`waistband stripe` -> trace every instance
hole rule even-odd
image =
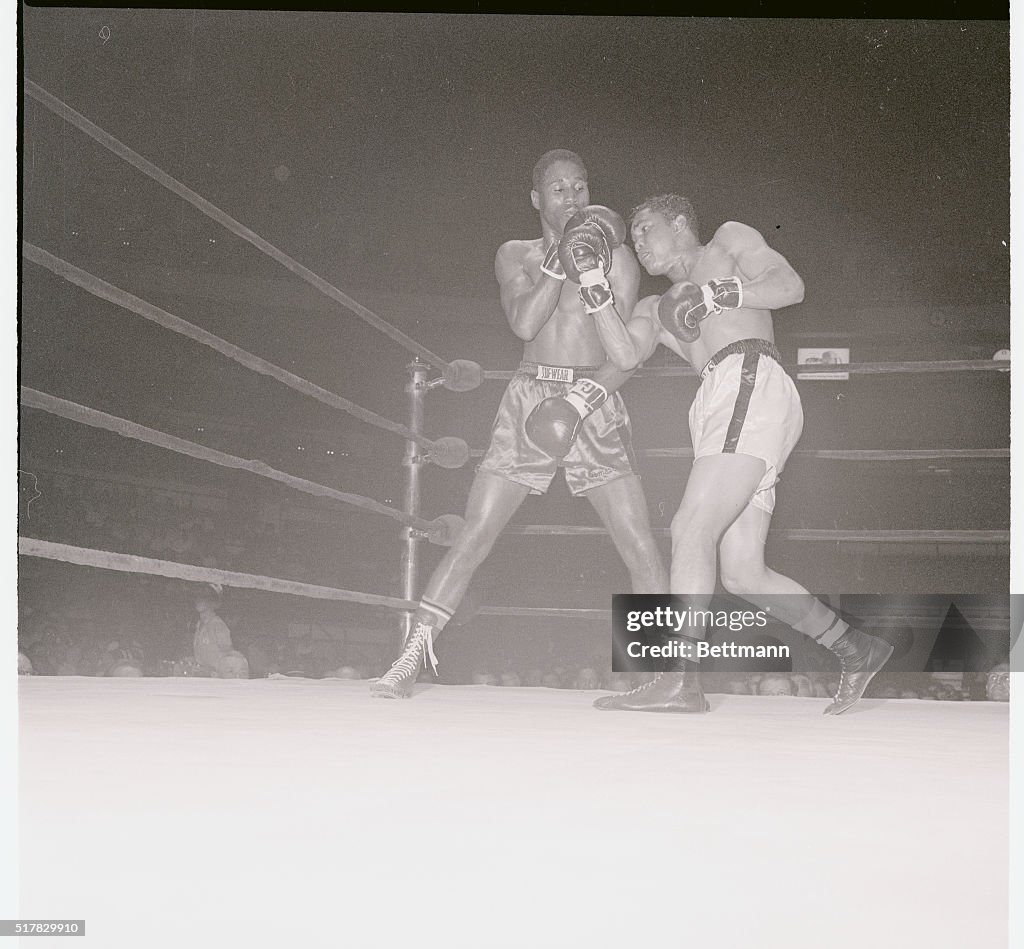
[[[774,344],[762,338],[750,338],[735,341],[729,344],[714,354],[700,372],[701,380],[705,379],[716,367],[730,355],[741,353],[746,354],[758,354],[767,356],[782,364],[781,355]]]
[[[590,377],[595,373],[598,367],[590,366],[556,366],[523,361],[519,366],[518,371],[536,378],[540,381],[553,381],[570,383],[582,378]]]

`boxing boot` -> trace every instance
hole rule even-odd
[[[838,690],[832,704],[824,709],[824,714],[838,715],[846,711],[860,699],[872,678],[884,665],[893,653],[893,646],[884,640],[862,632],[851,627],[834,643],[827,648],[839,657],[841,665],[841,675]]]
[[[703,713],[709,711],[710,707],[702,691],[698,664],[683,660],[678,664],[679,670],[659,673],[655,679],[627,693],[611,695],[596,699],[593,707],[604,710],[625,710],[672,713]]]
[[[402,653],[385,674],[372,682],[370,688],[371,696],[394,699],[411,698],[421,664],[426,668],[428,660],[436,675],[437,663],[432,640],[434,628],[430,623],[417,622],[405,642]]]

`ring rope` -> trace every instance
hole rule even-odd
[[[940,544],[949,543],[1009,545],[1010,540],[1010,530],[972,530],[968,529],[922,530],[818,529],[770,529],[769,534],[776,539],[816,542],[858,542]],[[603,527],[581,526],[567,526],[549,524],[509,525],[504,532],[512,534],[555,536],[603,535],[608,533]],[[653,528],[653,534],[663,536],[670,536],[670,528]]]
[[[799,449],[792,452],[790,457],[798,456],[833,460],[856,461],[897,461],[947,459],[1009,459],[1010,449],[938,449]],[[693,448],[679,449],[638,449],[637,454],[649,457],[664,458],[693,458]]]
[[[416,609],[416,602],[393,597],[334,588],[297,581],[212,568],[121,553],[81,547],[19,536],[19,554],[81,565],[134,573],[143,573],[198,582],[218,583],[223,586],[262,590],[321,599],[354,602],[403,610]]]
[[[434,442],[400,424],[387,419],[241,348],[189,322],[135,296],[28,242],[22,242],[22,256],[94,295],[120,306],[144,318],[211,348],[238,363],[261,374],[274,378],[291,388],[334,408],[342,410],[363,421],[412,441],[430,450]]]
[[[474,611],[476,615],[539,617],[562,617],[594,620],[610,616],[613,611],[609,609],[588,608],[524,607],[500,606],[481,606]],[[945,615],[945,609],[941,616],[918,613],[900,613],[893,615],[870,615],[871,627],[889,629],[911,628],[915,629],[934,630],[938,620],[940,624]],[[1007,631],[1010,618],[1005,611],[993,610],[982,616],[972,614],[970,625],[976,631]],[[733,596],[743,599],[739,594]]]
[[[163,186],[187,201],[199,210],[263,252],[309,283],[328,297],[342,304],[372,326],[438,369],[445,370],[447,362],[307,268],[125,145],[31,80],[25,79],[25,93]]]
[[[383,514],[407,526],[427,531],[433,526],[431,522],[365,497],[341,491],[282,472],[258,461],[244,459],[173,436],[124,419],[22,386],[21,391],[21,404],[69,419],[225,467],[244,470],[285,484],[304,493],[331,498],[368,511]]]
[[[999,372],[1006,373],[1010,372],[1008,360],[982,360],[904,361],[839,364],[831,365],[826,369],[818,369],[812,365],[802,364],[794,365],[788,364],[783,367],[786,371],[811,378],[822,377],[822,381],[830,381],[827,376],[838,372],[854,374],[921,373],[938,373],[968,371],[973,372]],[[697,377],[697,373],[692,367],[681,365],[646,367],[634,373],[634,378],[677,377]],[[482,375],[485,380],[510,380],[517,370],[483,370]]]
[[[162,447],[228,467],[245,470],[286,484],[306,493],[333,498],[366,510],[384,514],[408,526],[428,531],[433,524],[371,499],[343,492],[278,471],[262,462],[243,459],[92,409],[22,386],[22,404]],[[1009,543],[1009,531],[987,530],[890,530],[776,529],[769,532],[779,539],[814,541],[899,542],[926,543]],[[505,529],[514,534],[573,536],[606,534],[605,528],[584,526],[540,525],[512,525]],[[654,534],[669,535],[669,528],[654,529]]]
[[[949,459],[953,460],[974,459],[1009,459],[1011,449],[904,449],[884,450],[862,449],[798,449],[791,453],[790,457],[797,456],[833,460],[856,461],[903,461]],[[693,458],[693,448],[668,449],[635,449],[635,454],[646,457],[659,458]],[[470,457],[483,457],[486,453],[486,449],[474,449],[470,451]]]
[[[211,582],[231,587],[251,589],[322,599],[353,602],[402,610],[414,609],[418,604],[414,601],[311,584],[291,580],[231,571],[52,542],[19,536],[19,555],[35,557],[124,572],[141,573],[199,582]],[[602,619],[610,615],[612,610],[596,608],[521,607],[507,606],[481,606],[474,611],[476,615],[523,617],[556,617],[591,620]],[[872,617],[873,625],[890,628],[910,627],[932,629],[937,618],[933,615],[901,613],[897,615]],[[971,620],[975,629],[1006,630],[1007,617],[993,610],[989,615]]]

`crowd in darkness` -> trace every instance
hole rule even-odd
[[[281,531],[271,524],[245,522],[226,508],[221,499],[127,484],[92,482],[85,491],[80,480],[64,475],[28,479],[22,474],[22,533],[66,543],[232,570],[296,568],[300,574],[307,568],[297,551],[301,550],[300,539]]]
[[[242,518],[219,498],[112,481],[85,480],[61,473],[39,477],[22,473],[20,534],[97,549],[336,586],[392,593],[395,577],[373,560],[347,558],[345,534],[328,526],[278,519],[277,523]],[[227,674],[199,661],[193,637],[200,617],[196,604],[208,585],[143,574],[116,574],[23,557],[19,577],[19,671],[37,675],[87,675],[205,676]],[[384,673],[394,647],[397,626],[394,615],[343,604],[319,605],[316,617],[265,595],[230,589],[215,601],[216,616],[230,631],[232,649],[245,656],[243,675],[256,678],[280,675],[364,680]],[[595,651],[593,640],[553,630],[480,631],[470,618],[466,627],[455,626],[440,642],[442,683],[626,691],[646,682],[646,674],[612,672],[609,658]],[[996,667],[989,675],[897,673],[879,676],[869,693],[877,697],[952,700],[997,698],[1009,693],[1005,667]],[[827,697],[837,686],[826,673],[721,671],[707,673],[709,692]]]

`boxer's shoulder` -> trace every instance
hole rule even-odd
[[[733,253],[737,250],[754,245],[765,244],[764,239],[760,232],[748,225],[737,221],[726,221],[717,228],[710,244],[713,248],[721,250],[727,253]]]
[[[543,242],[540,238],[531,240],[510,240],[503,243],[498,249],[495,260],[495,270],[499,278],[506,277],[525,268],[531,261],[538,262],[542,259],[543,247]]]

